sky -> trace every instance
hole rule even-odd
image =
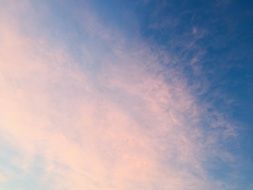
[[[226,0],[102,0],[0,0],[0,190],[141,190],[253,190],[253,184],[253,63],[253,5],[252,1]]]

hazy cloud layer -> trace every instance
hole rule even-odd
[[[49,17],[60,19],[60,14],[51,12],[53,10],[50,3],[38,3],[26,1],[0,1],[2,5],[0,9],[0,143],[1,150],[0,161],[0,187],[7,189],[32,189],[36,188],[60,190],[67,189],[98,189],[109,190],[162,189],[184,190],[233,189],[228,184],[215,178],[210,171],[218,162],[228,166],[234,161],[234,157],[221,146],[235,133],[232,126],[221,113],[207,111],[208,103],[200,103],[178,69],[170,64],[170,56],[158,49],[154,49],[141,40],[130,41],[117,31],[109,27],[91,9],[85,8],[82,13],[78,8],[72,18],[76,23],[67,23],[73,32],[76,26],[81,33],[75,34],[63,31],[59,36],[66,34],[65,38],[54,39],[53,33],[61,30],[60,26],[55,26],[48,20],[42,20]],[[48,27],[49,33],[35,29],[33,26]],[[71,41],[76,34],[81,41]],[[74,48],[69,49],[70,43]]]

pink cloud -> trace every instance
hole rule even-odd
[[[211,189],[219,186],[218,182],[213,181],[209,178],[203,162],[210,154],[204,149],[211,144],[215,145],[215,141],[206,145],[201,144],[204,138],[201,127],[198,122],[203,115],[201,106],[197,102],[181,76],[173,69],[168,74],[176,78],[168,82],[162,68],[159,64],[159,57],[145,45],[136,48],[127,46],[123,37],[119,33],[112,39],[111,31],[104,26],[94,15],[87,15],[83,18],[89,20],[89,24],[82,27],[84,31],[100,37],[98,40],[101,46],[109,46],[111,51],[103,52],[103,63],[98,66],[96,60],[103,48],[93,51],[83,43],[82,65],[78,64],[72,54],[48,40],[46,35],[41,39],[37,39],[27,36],[20,28],[20,20],[4,12],[7,16],[1,19],[0,30],[0,97],[1,104],[0,113],[0,131],[8,139],[8,143],[23,155],[18,158],[9,158],[20,168],[25,172],[31,172],[31,165],[38,155],[44,159],[45,163],[43,180],[49,180],[54,189],[115,189],[119,190],[138,189],[172,189],[177,190],[188,189]],[[85,68],[90,64],[98,68],[94,70]]]

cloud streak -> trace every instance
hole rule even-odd
[[[154,51],[144,41],[130,42],[120,33],[107,27],[95,14],[91,9],[86,9],[75,18],[84,39],[73,44],[80,49],[79,53],[68,50],[69,41],[62,38],[61,47],[49,34],[27,35],[34,30],[32,26],[36,21],[43,23],[39,18],[47,15],[35,15],[34,6],[40,6],[25,0],[26,4],[3,1],[1,11],[0,38],[0,125],[1,147],[6,147],[2,153],[4,157],[0,157],[0,170],[9,173],[7,182],[0,181],[0,185],[11,188],[13,183],[17,180],[24,180],[25,176],[32,175],[45,189],[108,189],[126,190],[145,189],[172,189],[176,190],[197,189],[226,189],[229,185],[213,178],[209,172],[207,162],[213,159],[222,159],[228,162],[232,160],[232,156],[220,148],[220,141],[231,134],[224,129],[224,125],[232,132],[232,127],[226,120],[222,120],[222,114],[215,112],[215,117],[204,109],[206,105],[200,104],[188,86],[183,76],[177,69],[170,65],[169,57],[164,58],[158,49]],[[22,26],[24,17],[32,17],[30,27],[24,29]],[[22,189],[28,187],[30,182],[24,182]],[[2,167],[6,161],[13,167]],[[10,150],[15,151],[17,156],[10,155]],[[168,62],[168,66],[163,66],[161,62]],[[44,6],[51,6],[48,2]],[[55,31],[60,30],[55,26]],[[56,13],[54,17],[59,18]],[[67,23],[72,27],[72,23]],[[209,117],[209,121],[204,120]]]

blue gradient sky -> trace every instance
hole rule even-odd
[[[0,0],[0,97],[1,101],[0,116],[0,189],[9,190],[30,190],[35,189],[62,190],[66,189],[109,190],[165,190],[169,189],[178,190],[249,190],[253,189],[253,101],[251,97],[253,93],[253,33],[253,5],[251,1],[222,0],[218,1],[186,0],[131,0],[127,1],[107,0],[42,1],[30,0]]]

